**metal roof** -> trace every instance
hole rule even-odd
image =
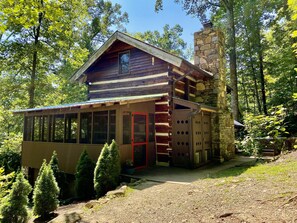
[[[80,108],[94,105],[103,104],[120,103],[118,104],[134,103],[153,100],[159,99],[163,96],[165,96],[168,94],[151,94],[151,95],[131,96],[121,97],[109,98],[95,99],[82,102],[77,102],[75,103],[58,105],[50,106],[35,108],[31,108],[18,110],[14,110],[13,113],[20,113],[31,112],[49,110],[69,109],[74,108]]]

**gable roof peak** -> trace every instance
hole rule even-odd
[[[117,30],[111,36],[98,50],[94,52],[86,62],[74,73],[70,79],[72,81],[80,81],[89,67],[93,65],[114,43],[114,42],[118,40],[141,50],[156,57],[169,63],[177,67],[181,68],[182,64],[192,69],[197,71],[203,75],[208,77],[212,77],[212,74],[194,65],[186,60],[182,58],[167,52],[159,48],[137,39],[129,35],[124,33]]]

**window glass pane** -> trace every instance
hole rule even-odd
[[[49,127],[48,118],[47,116],[43,116],[42,129],[42,141],[48,141],[49,131]]]
[[[65,130],[66,135],[65,142],[70,143],[76,143],[77,135],[77,114],[68,114],[65,116],[66,124],[66,132]]]
[[[92,113],[90,112],[88,113],[81,113],[80,126],[80,143],[91,143],[91,133],[92,117]]]
[[[110,144],[112,140],[115,139],[116,129],[116,112],[115,110],[111,110],[110,112],[109,110],[109,133],[108,140]]]
[[[34,119],[34,128],[33,137],[34,141],[40,141],[41,139],[41,116],[35,116]]]
[[[24,134],[24,141],[31,141],[32,139],[33,122],[33,117],[25,117],[25,121]]]
[[[131,144],[131,113],[129,112],[125,112],[127,113],[123,113],[123,144]]]
[[[128,73],[129,71],[129,64],[130,56],[129,52],[125,52],[127,53],[120,53],[119,56],[119,70],[120,74],[124,73]]]
[[[63,142],[64,136],[64,115],[56,115],[54,116],[53,125],[53,141],[56,142]]]
[[[93,115],[93,143],[96,144],[103,144],[107,142],[108,121],[108,111],[100,111],[98,112],[94,112]]]
[[[154,126],[155,121],[154,121],[155,119],[154,114],[149,114],[149,142],[151,142],[155,141],[155,124]]]

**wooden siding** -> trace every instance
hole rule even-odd
[[[170,89],[168,81],[168,63],[140,50],[132,47],[124,43],[117,41],[101,58],[90,67],[86,73],[87,75],[87,80],[90,84],[89,89],[89,99],[112,97],[128,96],[154,94],[161,93],[168,93]],[[130,51],[130,56],[129,73],[119,74],[118,59],[118,54],[125,51]]]
[[[172,130],[171,125],[169,98],[170,97],[164,97],[161,99],[156,101],[155,106],[155,121],[156,141],[157,163],[163,162],[167,163],[170,161],[171,143],[171,134],[170,134]]]
[[[81,153],[86,149],[91,158],[96,161],[99,155],[103,145],[99,144],[80,144],[78,140],[77,143],[42,142],[32,141],[24,141],[22,145],[22,165],[25,166],[39,169],[42,163],[43,159],[47,159],[48,162],[54,150],[58,153],[59,162],[61,165],[61,169],[67,173],[74,173],[77,161]],[[69,111],[48,111],[36,113],[31,113],[32,116],[37,114],[44,115],[64,114],[92,112],[111,110],[116,110],[116,132],[115,139],[119,146],[122,165],[127,160],[132,159],[132,144],[123,144],[123,113],[140,112],[154,114],[155,108],[155,101],[147,101],[145,102],[121,105],[117,104],[112,106],[95,108],[77,109]],[[155,142],[149,142],[148,153],[148,165],[151,166],[155,164],[156,158],[156,153]]]

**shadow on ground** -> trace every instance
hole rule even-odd
[[[200,179],[209,178],[216,178],[241,175],[243,173],[249,168],[257,164],[257,159],[248,157],[238,156],[233,159],[229,161],[225,162],[221,164],[217,164],[211,163],[205,166],[192,170],[183,168],[171,167],[165,167],[157,166],[141,170],[132,175],[124,175],[124,177],[129,178],[140,179],[159,183],[163,183],[168,182],[182,184],[189,184]]]

